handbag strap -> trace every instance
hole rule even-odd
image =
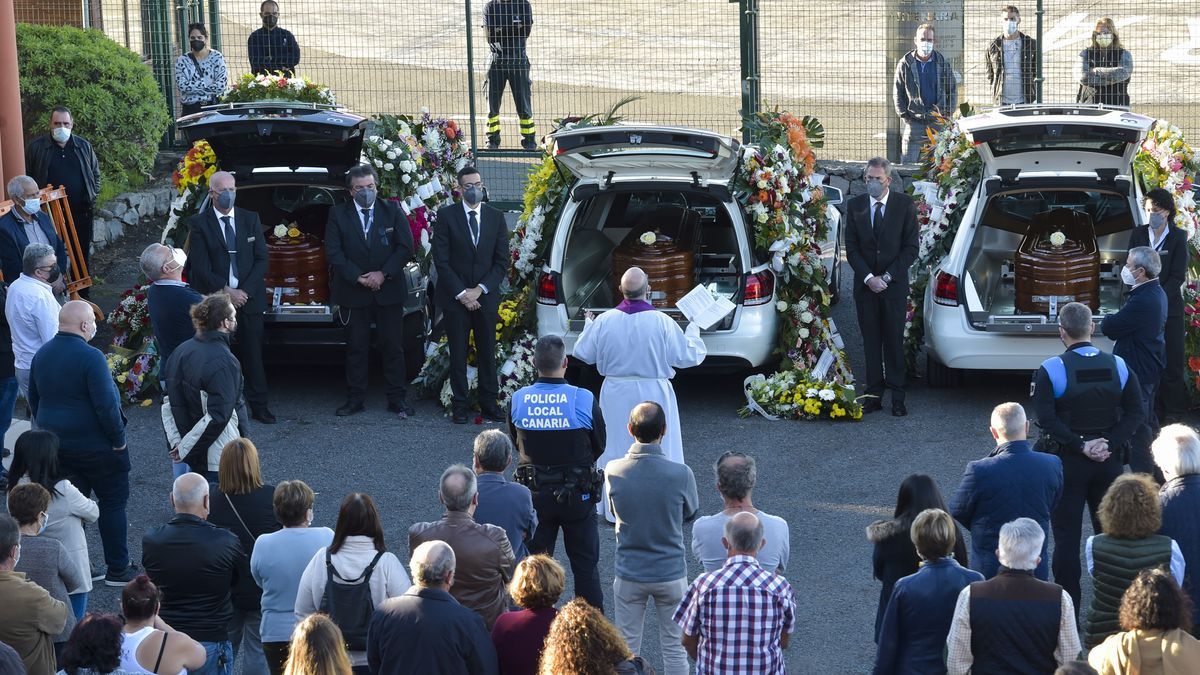
[[[240,514],[227,493],[222,493],[233,512],[253,543],[255,537],[242,518]]]
[[[163,637],[158,654],[153,668],[151,672],[157,674],[165,651],[165,646],[170,633],[163,631]]]

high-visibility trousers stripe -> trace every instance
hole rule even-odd
[[[520,130],[522,135],[533,135],[536,130],[533,120],[530,118],[522,118],[520,121]]]
[[[495,116],[489,116],[487,120],[487,133],[491,134],[500,132],[500,119],[499,114]]]

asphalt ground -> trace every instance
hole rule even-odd
[[[789,673],[858,673],[869,671],[874,656],[873,625],[879,586],[871,574],[871,549],[863,530],[871,521],[890,515],[900,480],[912,472],[933,475],[947,499],[957,485],[966,462],[984,455],[993,445],[986,426],[992,406],[1006,400],[1026,401],[1028,385],[1024,374],[984,373],[971,376],[960,390],[932,390],[919,381],[912,383],[907,400],[910,416],[896,419],[886,411],[869,415],[861,422],[789,422],[739,418],[742,376],[683,372],[676,379],[686,460],[698,479],[703,515],[720,510],[711,463],[725,450],[737,449],[756,456],[759,476],[753,502],[763,510],[786,518],[791,526],[791,559],[786,573],[797,598],[797,626],[787,653]],[[333,527],[340,499],[351,490],[372,494],[383,515],[388,547],[407,563],[407,529],[413,522],[438,519],[437,481],[442,469],[455,462],[470,463],[472,438],[485,427],[452,425],[432,400],[415,401],[417,416],[401,423],[386,412],[381,384],[373,381],[366,413],[345,419],[333,415],[345,394],[340,367],[289,364],[270,368],[271,407],[281,421],[272,427],[251,422],[251,436],[260,450],[266,482],[303,478],[317,493],[314,524]],[[139,561],[141,534],[172,516],[168,500],[171,478],[157,407],[127,407],[132,465],[129,534],[132,560]],[[862,372],[861,346],[849,289],[843,289],[844,300],[832,313],[847,336],[848,353],[856,372]],[[613,528],[601,524],[601,575],[611,618],[614,541]],[[642,652],[654,666],[661,667],[654,616],[650,611]],[[115,612],[120,590],[98,586],[89,606]],[[87,528],[94,562],[102,560],[96,528]],[[689,556],[689,579],[702,570]],[[560,544],[557,559],[567,562]]]

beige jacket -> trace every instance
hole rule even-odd
[[[0,571],[0,624],[0,641],[9,645],[19,654],[29,675],[53,675],[56,671],[52,638],[63,630],[70,607],[65,603],[51,597],[49,592],[26,578],[23,572]]]

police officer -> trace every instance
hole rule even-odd
[[[529,0],[489,0],[483,11],[489,47],[492,53],[492,59],[487,75],[489,111],[487,126],[488,149],[494,150],[500,148],[500,121],[499,112],[506,81],[509,85],[518,114],[522,138],[521,147],[525,150],[536,150],[535,129],[532,117],[530,66],[526,51],[526,44],[533,22],[532,9]]]
[[[545,553],[552,555],[561,528],[574,579],[576,594],[603,612],[603,595],[598,574],[599,544],[595,505],[604,482],[594,464],[605,448],[605,428],[598,402],[590,391],[568,384],[565,379],[567,360],[562,337],[548,334],[537,341],[534,351],[534,365],[539,375],[535,383],[513,393],[510,415],[510,429],[519,453],[516,480],[531,489],[538,525],[528,545],[531,554]]]
[[[1054,581],[1068,591],[1077,609],[1080,605],[1080,575],[1081,511],[1086,503],[1092,518],[1093,532],[1102,532],[1096,511],[1108,487],[1123,470],[1124,457],[1130,441],[1145,418],[1139,382],[1122,358],[1101,351],[1089,343],[1094,327],[1091,310],[1085,305],[1071,301],[1059,313],[1059,336],[1068,349],[1060,355],[1045,360],[1034,376],[1031,397],[1041,435],[1036,449],[1059,455],[1063,464],[1064,484],[1061,498],[1050,518],[1055,543],[1052,564]]]

